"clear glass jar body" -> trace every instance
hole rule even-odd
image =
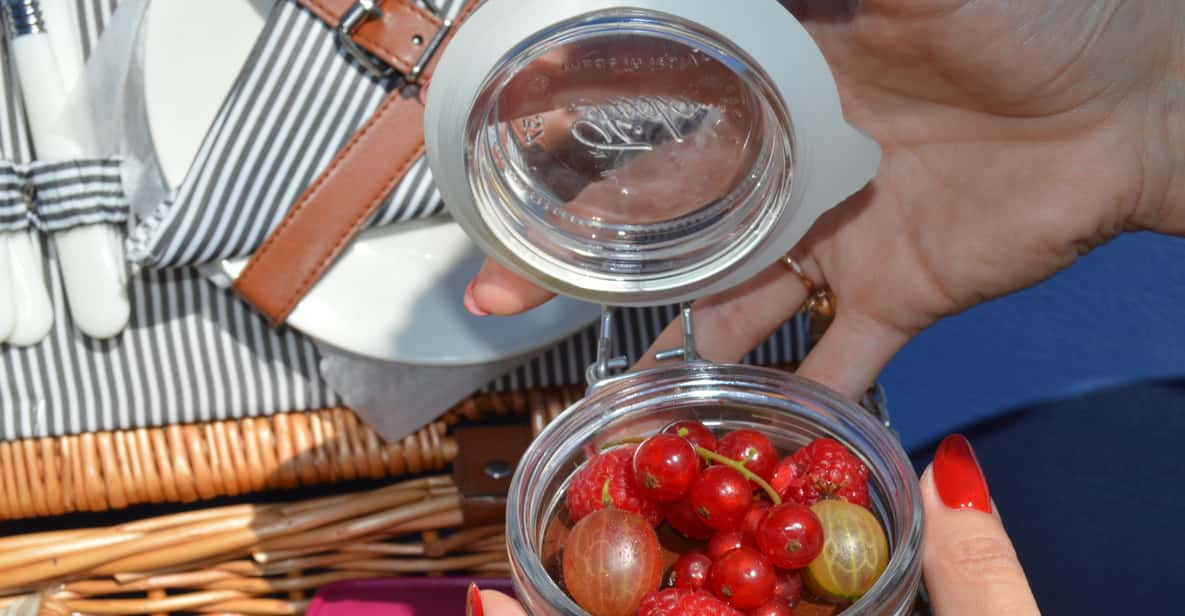
[[[511,571],[519,598],[532,615],[581,616],[586,615],[548,574],[543,558],[547,528],[561,504],[569,477],[587,458],[587,452],[617,440],[651,433],[675,420],[698,419],[717,432],[745,428],[758,429],[768,435],[780,451],[794,450],[819,437],[831,437],[850,447],[869,467],[872,508],[885,525],[892,553],[887,569],[871,590],[843,613],[901,615],[911,614],[921,580],[922,507],[917,475],[893,434],[863,409],[817,385],[784,372],[757,367],[696,362],[665,367],[621,377],[601,384],[587,397],[566,410],[533,442],[518,466],[508,496],[507,535]]]

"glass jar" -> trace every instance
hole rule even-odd
[[[675,304],[725,291],[753,277],[794,247],[820,215],[867,184],[880,161],[880,146],[844,121],[835,80],[809,34],[777,0],[747,1],[743,10],[720,0],[487,0],[462,26],[442,54],[428,92],[424,123],[427,156],[437,186],[453,218],[484,252],[521,276],[560,295],[612,307]]]
[[[922,504],[917,475],[894,435],[866,410],[809,381],[781,371],[759,367],[692,362],[665,366],[604,381],[585,398],[564,411],[533,443],[520,461],[508,495],[506,531],[511,569],[518,596],[532,615],[581,616],[586,614],[549,574],[546,561],[559,546],[548,544],[547,532],[563,502],[567,482],[592,451],[617,440],[652,433],[675,420],[699,420],[717,432],[748,428],[765,432],[779,451],[792,451],[819,437],[830,437],[848,446],[870,468],[869,490],[873,511],[885,526],[891,554],[887,568],[873,587],[844,614],[910,615],[921,582]]]
[[[563,500],[565,485],[591,446],[656,430],[675,419],[698,418],[717,430],[758,427],[785,452],[827,435],[849,446],[870,467],[873,508],[886,525],[893,555],[882,578],[848,613],[907,614],[920,584],[921,507],[916,475],[891,433],[861,408],[800,379],[772,370],[697,361],[689,302],[737,287],[779,261],[826,211],[863,188],[875,174],[881,155],[880,146],[846,121],[833,75],[810,35],[777,0],[732,3],[713,0],[487,0],[469,17],[443,52],[428,91],[424,122],[427,157],[437,186],[453,218],[486,254],[523,278],[560,295],[603,306],[597,363],[589,368],[590,396],[567,410],[532,444],[516,471],[508,501],[507,533],[515,585],[530,614],[577,616],[584,613],[549,575],[544,560],[548,525]],[[611,307],[683,304],[684,348],[658,354],[660,360],[682,358],[684,363],[612,379],[608,371],[626,367],[626,358],[610,358]]]

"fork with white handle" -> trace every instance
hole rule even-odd
[[[40,160],[50,161],[84,158],[83,136],[63,133],[59,115],[68,96],[67,80],[42,18],[39,0],[3,0],[9,23],[9,46],[19,76],[34,147]],[[68,304],[75,323],[84,334],[98,338],[108,338],[118,334],[127,324],[130,312],[126,291],[125,268],[122,249],[110,225],[85,225],[53,233]],[[18,286],[13,290],[17,301],[15,329],[8,341],[15,344],[34,343],[40,339],[31,325],[46,325],[43,338],[52,322],[52,310],[46,294],[42,305],[39,296],[28,302],[21,301],[22,288]],[[15,251],[11,270],[16,277],[29,266],[28,262],[18,262]],[[77,71],[74,60],[67,55],[66,68],[76,80]],[[62,2],[50,2],[59,15],[67,15],[68,8]],[[39,260],[35,271],[41,271]],[[21,261],[30,255],[22,254]]]

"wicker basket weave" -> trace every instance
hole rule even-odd
[[[416,475],[445,469],[458,455],[455,441],[448,434],[449,427],[463,420],[478,422],[505,415],[530,416],[536,435],[548,421],[582,395],[581,387],[562,387],[496,394],[479,394],[462,402],[439,419],[398,443],[386,444],[346,408],[186,425],[0,443],[0,519],[22,519],[89,511],[97,512],[150,503],[185,503],[270,490],[354,480]]]
[[[195,425],[0,443],[0,517],[16,519],[118,509],[145,503],[184,503],[219,497],[361,479],[398,478],[398,483],[372,490],[281,504],[252,504],[210,508],[93,529],[75,529],[0,538],[0,609],[35,596],[43,614],[129,614],[180,613],[299,614],[306,610],[308,597],[319,587],[339,580],[398,575],[436,575],[450,573],[505,577],[508,573],[502,526],[465,526],[459,492],[450,476],[437,474],[459,456],[450,428],[459,424],[480,424],[508,416],[529,423],[534,435],[585,392],[578,386],[473,396],[400,443],[385,444],[346,408]]]
[[[36,592],[42,602],[40,614],[238,613],[243,614],[299,614],[307,607],[307,596],[320,587],[338,580],[456,572],[503,577],[508,573],[502,525],[462,528],[461,499],[456,487],[448,476],[433,476],[403,482],[364,493],[344,494],[288,504],[228,506],[201,510],[103,528],[60,531],[0,539],[0,608]]]

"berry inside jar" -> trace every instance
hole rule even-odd
[[[581,608],[593,616],[742,615],[751,616],[832,615],[841,613],[875,584],[887,566],[890,550],[883,522],[870,506],[868,467],[841,442],[820,437],[793,451],[779,451],[761,430],[743,429],[717,433],[697,421],[677,421],[654,433],[623,439],[594,452],[569,478],[563,499],[545,534],[545,564],[551,576]]]

